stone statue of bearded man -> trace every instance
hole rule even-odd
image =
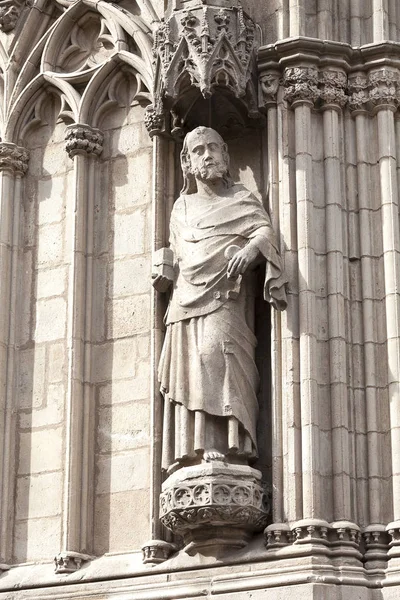
[[[242,185],[233,183],[229,173],[229,158],[226,145],[217,131],[200,126],[186,136],[181,156],[184,181],[182,193],[173,208],[170,223],[170,268],[154,269],[153,284],[160,292],[173,285],[169,307],[165,318],[166,334],[159,366],[159,379],[164,402],[163,449],[162,466],[169,474],[178,468],[216,460],[245,465],[257,455],[256,428],[258,413],[257,394],[259,379],[255,361],[256,338],[253,331],[254,267],[262,262],[266,264],[264,298],[280,311],[286,308],[285,280],[275,237],[268,215],[256,197]]]

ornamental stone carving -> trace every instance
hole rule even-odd
[[[348,99],[346,91],[347,87],[347,75],[343,71],[327,69],[322,71],[320,76],[321,98],[324,108],[329,108],[331,107],[340,109],[344,107]]]
[[[72,158],[78,154],[94,155],[99,156],[103,149],[104,134],[100,130],[84,124],[74,124],[67,127],[66,140],[65,148],[70,158]]]
[[[349,75],[349,81],[348,79],[349,101],[349,107],[351,111],[356,112],[362,112],[368,109],[368,104],[369,100],[368,83],[368,79],[367,74],[360,72]]]
[[[146,107],[144,115],[144,120],[146,128],[148,132],[151,137],[156,134],[161,132],[163,130],[165,122],[165,118],[162,108],[158,110],[151,104]]]
[[[285,69],[283,78],[284,92],[284,99],[293,106],[298,103],[307,103],[313,105],[320,96],[318,85],[319,76],[317,67],[311,66],[306,67],[300,66],[298,67],[289,67]]]
[[[342,521],[330,523],[317,519],[306,519],[294,523],[290,526],[285,523],[280,523],[269,525],[264,532],[266,547],[270,549],[282,547],[291,544],[297,545],[314,544],[320,544],[334,548],[338,546],[352,548],[358,552],[361,539],[361,535],[360,528],[354,523],[346,521]]]
[[[201,466],[195,466],[184,470],[180,470],[170,477],[164,485],[160,500],[161,514],[161,522],[175,533],[183,536],[189,553],[194,548],[214,546],[218,540],[225,540],[226,545],[241,547],[245,545],[254,531],[262,531],[266,525],[269,509],[267,498],[260,483],[261,475],[259,471],[240,465],[225,465],[221,462],[216,462]]]
[[[264,73],[260,76],[260,90],[261,94],[260,102],[260,106],[264,108],[268,108],[275,105],[277,100],[277,95],[279,87],[280,79],[280,75],[279,71],[272,70],[268,72]]]
[[[370,100],[373,106],[378,109],[387,107],[396,110],[400,102],[400,97],[399,93],[400,89],[400,72],[396,69],[383,68],[381,69],[370,71],[369,78],[370,89],[369,96]]]
[[[237,0],[198,0],[184,5],[178,3],[177,7],[155,33],[154,52],[156,63],[156,77],[154,97],[154,110],[158,116],[186,94],[191,87],[198,88],[204,98],[210,98],[217,89],[225,89],[234,97],[243,101],[247,106],[249,115],[258,116],[255,75],[255,59],[257,46],[255,32],[255,25],[245,13]],[[148,123],[151,128],[154,122],[154,117]]]
[[[4,142],[0,142],[0,171],[8,170],[15,174],[19,174],[24,175],[28,169],[29,155],[28,150],[13,143]]]

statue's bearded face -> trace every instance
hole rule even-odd
[[[228,168],[225,156],[226,150],[216,135],[212,132],[208,132],[203,134],[194,133],[188,140],[188,151],[190,160],[191,170],[196,179],[214,181],[223,178],[227,172]]]

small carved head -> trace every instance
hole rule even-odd
[[[181,194],[187,194],[196,193],[197,190],[196,179],[204,179],[209,180],[224,179],[227,187],[231,187],[233,183],[229,173],[229,156],[227,146],[222,137],[215,130],[205,127],[198,127],[186,135],[181,154],[181,163],[183,174],[184,184]]]
[[[7,33],[14,29],[18,20],[20,12],[16,6],[9,6],[7,7],[2,7],[0,10],[0,29]]]

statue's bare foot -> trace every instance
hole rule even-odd
[[[204,452],[204,460],[207,462],[222,461],[222,463],[225,459],[225,455],[221,453],[216,450],[213,449],[208,451]]]

